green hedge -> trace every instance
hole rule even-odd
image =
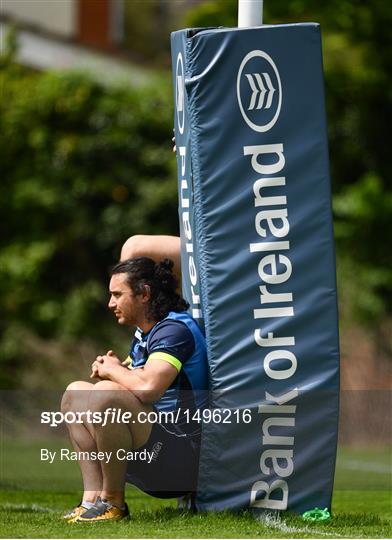
[[[13,369],[21,352],[19,340],[20,326],[26,327],[39,336],[51,338],[100,337],[107,327],[106,306],[107,269],[117,260],[122,242],[130,235],[138,233],[177,233],[178,228],[175,159],[171,151],[172,123],[171,88],[168,77],[161,80],[160,84],[136,90],[127,87],[106,88],[80,74],[58,73],[32,73],[5,62],[1,72],[2,99],[0,148],[2,167],[2,181],[0,185],[1,238],[0,251],[0,295],[3,339],[0,343],[1,362]]]

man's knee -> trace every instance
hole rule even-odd
[[[90,383],[83,381],[74,381],[68,385],[62,397],[61,406],[61,410],[64,414],[69,411],[80,410],[82,398],[86,401],[87,399],[85,393],[86,391],[91,390],[94,386]]]
[[[91,387],[94,392],[105,391],[121,391],[130,392],[123,386],[118,383],[114,382],[110,380],[101,380]]]
[[[132,406],[133,402],[136,404],[137,399],[131,391],[119,384],[108,380],[97,382],[93,387],[89,397],[89,408],[94,411],[103,411],[109,408],[122,408]]]

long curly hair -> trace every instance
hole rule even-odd
[[[127,282],[131,289],[135,295],[142,293],[144,284],[150,286],[150,300],[147,306],[147,316],[150,320],[159,321],[165,318],[170,311],[180,312],[188,310],[189,304],[177,293],[178,281],[172,271],[174,264],[172,260],[166,258],[158,263],[147,257],[137,257],[117,263],[111,270],[110,275],[123,273],[127,275]]]

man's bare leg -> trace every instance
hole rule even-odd
[[[97,497],[101,493],[103,480],[101,466],[99,461],[87,460],[80,460],[78,463],[81,471],[83,482],[83,501],[94,503]],[[62,400],[61,407],[63,413],[70,412],[84,412],[88,410],[88,404],[90,392],[94,388],[93,384],[82,381],[75,381],[68,386]],[[85,421],[83,424],[71,423],[67,425],[71,442],[76,452],[97,452],[97,446],[94,437],[93,425]]]
[[[103,479],[101,497],[118,507],[122,507],[124,503],[125,478],[127,466],[127,461],[118,459],[116,455],[118,449],[134,450],[144,445],[149,439],[152,427],[151,423],[138,423],[138,416],[140,412],[148,413],[154,410],[152,406],[143,404],[133,393],[116,383],[109,381],[101,381],[95,385],[90,395],[89,408],[95,411],[104,411],[110,407],[126,412],[132,412],[132,418],[130,423],[109,423],[105,426],[95,424],[95,439],[99,452],[112,452],[111,459],[106,463],[105,459],[101,463]]]
[[[141,411],[147,413],[153,410],[152,406],[142,404],[134,394],[120,385],[109,381],[101,381],[95,385],[81,381],[77,381],[68,386],[62,401],[62,411],[85,411],[89,410],[103,412],[109,408],[117,408],[124,412],[132,412],[132,419],[130,423],[114,423],[108,422],[105,426],[86,422],[82,424],[67,424],[72,442],[76,451],[95,452],[112,452],[110,462],[102,461],[82,460],[78,462],[82,473],[84,489],[83,501],[95,502],[97,495],[118,507],[122,507],[124,503],[124,491],[127,460],[117,460],[116,453],[119,448],[123,448],[127,451],[137,449],[147,442],[151,432],[152,425],[148,423],[137,423],[138,415]]]
[[[181,255],[180,238],[175,236],[163,235],[134,235],[127,240],[124,244],[121,251],[121,260],[143,256],[148,257],[158,262],[165,258],[171,259],[174,263],[174,273],[180,285],[181,283]]]

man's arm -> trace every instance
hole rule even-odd
[[[131,391],[142,403],[149,404],[154,403],[159,400],[175,379],[178,373],[178,369],[171,364],[163,360],[155,359],[146,363],[144,367],[131,370],[121,365],[120,361],[116,356],[107,354],[109,355],[98,356],[92,367],[92,374],[102,379],[110,380],[121,385],[127,390]]]
[[[123,260],[142,256],[152,258],[156,263],[165,258],[171,259],[174,263],[174,272],[180,285],[181,282],[181,256],[180,239],[179,237],[164,235],[134,235],[127,240],[122,247],[121,254],[121,260]]]
[[[149,356],[143,368],[137,368],[130,370],[124,367],[119,359],[110,350],[106,355],[98,356],[92,367],[92,375],[104,379],[108,379],[121,385],[132,392],[144,403],[154,403],[159,400],[175,379],[184,364],[193,354],[195,347],[195,341],[192,333],[184,323],[175,320],[165,319],[152,331],[148,343]]]

